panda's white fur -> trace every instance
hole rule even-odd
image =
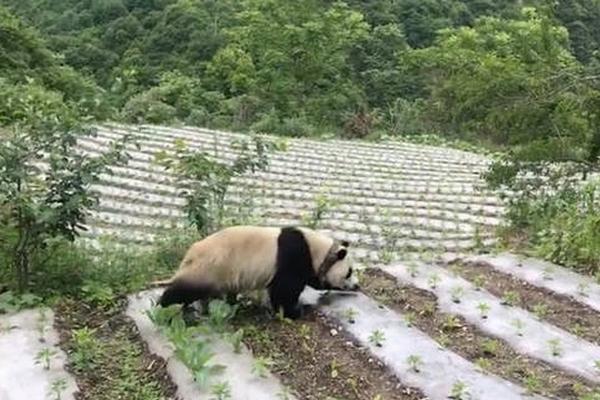
[[[272,305],[277,308],[282,307],[286,316],[294,317],[298,316],[297,298],[306,284],[319,289],[332,289],[353,290],[358,286],[346,259],[347,243],[337,243],[331,237],[304,227],[289,227],[285,228],[250,226],[236,226],[223,229],[191,245],[184,257],[177,272],[171,279],[156,284],[168,285],[159,303],[164,306],[175,303],[188,304],[198,299],[204,299],[220,295],[268,289]],[[326,258],[328,270],[323,274],[319,274]]]

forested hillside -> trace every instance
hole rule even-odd
[[[150,1],[128,0],[4,0],[11,12],[40,31],[38,35],[28,30],[25,36],[61,55],[64,64],[92,80],[105,91],[104,96],[123,120],[157,122],[183,121],[190,124],[241,130],[250,129],[302,136],[329,132],[354,137],[383,134],[406,134],[440,132],[446,135],[483,138],[489,143],[508,144],[555,134],[589,137],[591,131],[589,113],[597,96],[595,75],[600,39],[600,3],[596,0],[564,0],[551,7],[543,1],[429,0],[316,1],[254,0],[162,0]],[[13,53],[24,51],[8,47],[7,68],[16,66]],[[6,10],[2,12],[3,26],[16,23]],[[42,64],[47,56],[41,54],[28,59]]]

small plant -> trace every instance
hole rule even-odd
[[[441,348],[447,348],[450,343],[451,339],[450,338],[446,333],[442,332],[438,335],[437,339],[437,343],[438,342]]]
[[[482,275],[478,275],[473,279],[473,283],[476,290],[479,291],[482,289],[485,284],[486,281],[484,276]]]
[[[66,380],[61,378],[53,381],[50,388],[51,394],[53,400],[61,400],[62,396],[62,394],[67,387],[67,383]]]
[[[50,368],[50,362],[52,357],[58,353],[54,350],[49,349],[51,348],[46,348],[44,349],[39,351],[36,356],[36,364],[41,364],[45,370],[49,370]]]
[[[73,351],[71,358],[75,369],[80,371],[89,370],[94,367],[94,363],[98,355],[102,350],[101,344],[95,337],[95,330],[86,327],[85,327],[72,331]]]
[[[378,347],[382,347],[383,343],[385,339],[384,333],[380,330],[374,330],[368,339],[371,343]]]
[[[414,313],[412,312],[408,312],[404,314],[404,319],[407,325],[407,327],[411,327],[413,326],[416,319],[416,317]]]
[[[241,351],[243,342],[242,342],[244,335],[244,331],[242,327],[235,332],[228,335],[229,342],[233,345],[234,353],[239,354]]]
[[[594,366],[598,373],[600,373],[600,360],[595,360],[594,362]]]
[[[481,344],[481,351],[485,354],[493,356],[497,355],[500,344],[497,340],[493,339],[484,339]]]
[[[556,338],[548,341],[548,344],[552,355],[556,357],[560,356],[562,354],[562,350],[561,346],[560,339]]]
[[[517,335],[519,336],[523,336],[523,330],[525,326],[523,322],[519,319],[514,319],[511,323],[516,330]]]
[[[540,379],[534,374],[529,372],[525,378],[525,385],[529,394],[535,393],[540,391],[542,387],[542,383]]]
[[[480,357],[475,361],[476,366],[482,370],[490,370],[492,366],[490,360],[486,358]]]
[[[577,323],[576,323],[572,325],[571,329],[572,333],[576,335],[577,336],[582,336],[584,332],[584,328],[581,324]]]
[[[466,400],[468,395],[468,388],[466,384],[465,383],[461,381],[456,381],[452,387],[451,394],[450,392],[449,398],[456,400]]]
[[[114,305],[115,301],[115,294],[110,286],[94,281],[88,281],[81,287],[83,298],[85,301],[104,308]]]
[[[464,293],[464,289],[461,287],[454,287],[451,291],[451,297],[453,302],[456,303],[460,303],[463,295]]]
[[[549,309],[547,305],[543,303],[538,303],[534,305],[532,309],[534,314],[535,314],[538,319],[544,319],[548,314]]]
[[[442,328],[447,331],[450,331],[455,330],[461,327],[462,326],[460,321],[457,316],[451,315],[447,315],[442,325]]]
[[[266,378],[268,375],[269,367],[273,365],[275,363],[269,358],[261,357],[257,357],[254,361],[252,369],[252,373],[262,378]]]
[[[437,273],[434,273],[430,275],[428,279],[428,284],[431,289],[435,289],[439,283],[440,283],[441,279]]]
[[[520,296],[517,292],[513,291],[506,291],[502,299],[502,303],[501,304],[509,306],[513,306],[517,305],[520,301]]]
[[[415,373],[419,373],[420,371],[420,367],[423,365],[422,360],[420,356],[416,355],[410,355],[407,359],[407,364],[409,365],[410,369],[414,371]]]
[[[578,285],[577,291],[581,296],[586,297],[588,296],[589,284],[590,283],[584,282],[583,282]]]
[[[351,308],[347,308],[343,313],[343,317],[350,323],[352,324],[356,322],[355,321],[356,316],[358,313],[355,309]]]
[[[288,387],[283,387],[281,391],[277,394],[277,398],[281,399],[282,400],[290,400],[292,397],[292,395]]]
[[[552,280],[553,278],[553,276],[552,276],[555,270],[554,266],[549,266],[551,265],[544,267],[542,274],[544,280]]]
[[[210,302],[208,307],[209,321],[210,325],[218,332],[224,332],[226,323],[234,317],[238,307],[237,305],[233,306],[229,304],[225,301],[217,299]]]
[[[330,375],[333,379],[337,378],[339,374],[338,365],[336,360],[332,360],[330,364]]]
[[[477,305],[477,309],[479,310],[481,318],[483,319],[487,319],[490,308],[490,307],[487,303],[483,302],[482,302]]]
[[[227,382],[223,382],[215,384],[211,387],[211,393],[214,397],[213,396],[212,400],[224,400],[231,399],[231,388],[229,383]]]
[[[304,324],[302,324],[299,329],[299,335],[305,340],[309,340],[310,338],[311,333],[311,329],[308,325]]]
[[[409,263],[406,268],[407,270],[407,271],[412,278],[415,278],[418,274],[418,266],[414,263]]]
[[[326,193],[322,192],[315,196],[315,205],[313,210],[302,218],[304,225],[310,228],[314,229],[318,228],[324,217],[335,205],[336,203],[328,197]]]

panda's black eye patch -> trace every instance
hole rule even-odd
[[[351,277],[349,276],[351,276],[353,271],[352,268],[349,268],[348,272],[345,278],[347,279]]]

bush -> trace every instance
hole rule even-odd
[[[158,124],[172,122],[176,116],[176,109],[172,106],[161,101],[156,90],[151,89],[143,93],[136,95],[129,99],[123,108],[122,113],[122,117],[125,121],[135,123],[142,123],[144,122]]]

